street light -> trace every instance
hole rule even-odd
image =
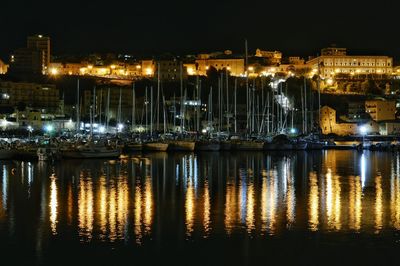
[[[31,127],[30,124],[27,128],[29,136],[29,140],[31,138],[31,134],[33,131],[32,125]]]
[[[365,126],[361,126],[360,129],[359,129],[362,136],[362,143],[364,149],[365,134],[366,135],[367,133],[367,127]]]

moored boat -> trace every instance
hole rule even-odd
[[[195,149],[199,151],[219,151],[221,146],[219,142],[209,141],[197,141],[195,145]]]
[[[167,151],[169,145],[168,143],[158,142],[145,142],[147,143],[143,143],[142,148],[145,151]]]
[[[168,150],[171,151],[194,151],[196,142],[195,141],[177,140],[173,140],[168,142]]]

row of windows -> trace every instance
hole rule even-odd
[[[361,66],[386,66],[386,63],[368,63],[354,62],[350,63],[346,62],[334,62],[336,63],[330,62],[324,62],[324,65],[327,66]],[[388,61],[387,66],[391,66],[391,62],[390,64]]]

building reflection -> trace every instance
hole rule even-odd
[[[331,168],[328,168],[326,175],[326,187],[325,191],[326,195],[326,214],[328,229],[336,231],[341,229],[341,194],[340,179],[338,175],[332,173]]]
[[[391,223],[396,230],[400,230],[400,156],[397,154],[395,158],[391,161],[391,169],[390,190],[390,205],[391,219]]]
[[[93,216],[93,206],[94,202],[93,195],[93,186],[92,179],[89,173],[82,172],[79,179],[78,204],[78,216],[79,236],[81,237],[81,241],[90,241],[92,238],[94,217]]]
[[[309,217],[308,222],[309,229],[312,231],[317,231],[319,226],[319,196],[318,179],[317,174],[314,172],[310,172],[309,177],[309,190],[308,209],[308,213]]]
[[[361,228],[362,206],[362,181],[360,176],[350,176],[349,179],[349,229],[356,230],[354,231],[359,231]]]
[[[375,227],[376,233],[380,233],[378,232],[382,229],[383,223],[383,200],[382,181],[382,177],[379,175],[375,177]]]
[[[42,169],[40,174],[46,178],[38,178],[38,165],[32,164],[1,165],[0,190],[0,226],[13,222],[18,228],[22,214],[22,203],[35,204],[35,200],[39,202],[36,212],[40,226],[37,232],[44,238],[55,234],[61,238],[64,230],[73,230],[82,242],[97,241],[110,242],[125,241],[145,245],[149,239],[154,240],[177,237],[182,240],[208,237],[212,239],[216,235],[232,237],[242,234],[266,239],[271,235],[278,236],[289,231],[304,230],[313,235],[327,232],[379,234],[391,229],[400,230],[400,165],[399,156],[379,153],[334,152],[326,151],[317,163],[300,153],[280,154],[234,154],[221,160],[217,157],[188,154],[175,155],[168,158],[150,154],[135,156],[132,160],[114,163],[94,161],[73,169],[73,174],[63,170],[55,171],[57,177],[48,178],[52,171],[50,167]],[[17,169],[15,173],[11,174],[13,168]],[[24,171],[25,179],[20,178]]]
[[[55,235],[57,234],[57,213],[58,205],[57,190],[56,177],[57,176],[53,175],[49,178],[51,178],[50,189],[50,201],[49,205],[50,211],[50,218],[49,216],[50,222],[51,230],[54,236]]]

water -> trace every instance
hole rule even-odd
[[[0,235],[1,265],[264,265],[324,265],[329,264],[396,265],[397,253],[400,248],[400,153],[337,151],[266,153],[200,153],[130,155],[128,159],[114,161],[102,160],[72,160],[56,163],[5,161],[0,162]]]

